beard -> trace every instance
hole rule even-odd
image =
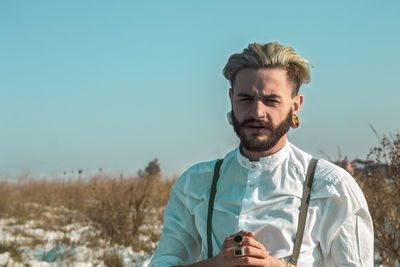
[[[289,112],[286,117],[281,123],[276,126],[262,120],[249,119],[242,121],[244,122],[239,123],[232,109],[232,123],[235,133],[239,137],[240,141],[240,145],[248,151],[259,152],[267,151],[274,147],[277,143],[288,131],[290,127],[292,118],[292,108]],[[256,124],[256,125],[261,128],[265,130],[261,132],[251,133],[246,133],[245,128],[252,124]]]

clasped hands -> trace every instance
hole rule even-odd
[[[269,255],[263,245],[255,239],[255,233],[243,230],[238,233],[230,236],[226,238],[222,246],[219,254],[212,259],[213,266],[224,267],[241,266],[274,267],[279,267],[294,266],[287,263]],[[239,236],[243,237],[235,240],[235,236]]]

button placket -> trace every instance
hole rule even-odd
[[[253,192],[252,188],[249,187],[249,183],[250,184],[252,179],[251,174],[251,170],[249,170],[247,174],[247,179],[244,190],[244,193],[241,205],[241,210],[238,215],[239,215],[238,220],[238,225],[239,227],[243,225],[243,220],[242,216],[243,216],[242,212],[246,210],[247,210],[249,204],[248,202]]]
[[[255,164],[252,164],[251,166],[252,170],[250,170],[248,182],[248,186],[254,190],[255,188],[260,175],[260,166]]]
[[[247,221],[249,217],[246,213],[246,210],[249,210],[253,205],[253,199],[257,186],[261,170],[261,166],[258,164],[254,164],[249,162],[245,162],[248,170],[246,186],[245,191],[243,198],[242,205],[242,209],[238,217],[238,225],[240,229],[240,227],[244,227],[247,225]]]

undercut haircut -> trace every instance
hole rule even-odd
[[[226,79],[230,81],[231,86],[233,89],[236,75],[241,69],[248,68],[253,68],[257,69],[262,68],[275,68],[277,67],[286,69],[289,81],[293,84],[294,89],[293,92],[293,96],[297,95],[301,85],[309,83],[311,79],[310,70],[311,63],[296,53],[292,47],[282,45],[277,42],[262,44],[256,42],[248,45],[248,48],[244,49],[243,52],[231,55],[223,70],[223,74]]]

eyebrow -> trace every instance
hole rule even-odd
[[[271,95],[266,95],[260,96],[260,98],[267,99],[281,99],[283,98],[279,95],[275,94],[269,94]],[[255,98],[256,96],[245,93],[239,93],[238,96],[239,97],[251,98]]]

